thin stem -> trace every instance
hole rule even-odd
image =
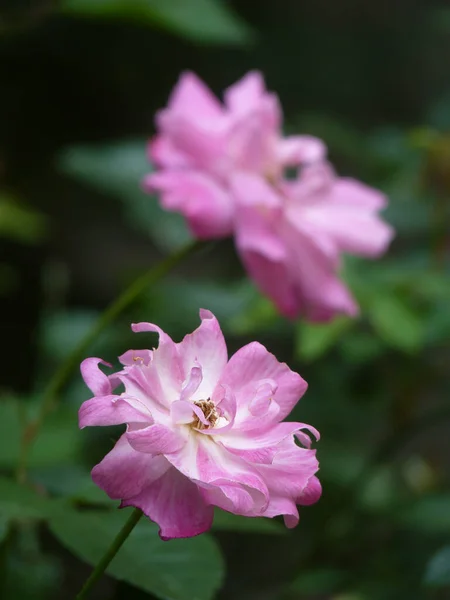
[[[199,242],[193,242],[169,256],[147,272],[135,280],[102,314],[93,327],[74,349],[68,357],[61,365],[49,382],[43,393],[43,400],[37,415],[23,430],[20,453],[16,475],[18,481],[24,483],[26,479],[27,462],[32,445],[42,426],[46,416],[51,410],[57,396],[66,383],[72,372],[79,364],[86,352],[102,331],[116,318],[149,286],[154,284],[162,278],[185,258],[199,249],[203,244]]]
[[[116,537],[107,551],[94,569],[89,577],[84,584],[81,590],[74,600],[81,600],[87,597],[87,595],[91,589],[102,575],[138,522],[144,513],[139,509],[135,508],[127,521]]]

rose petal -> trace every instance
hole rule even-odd
[[[96,397],[84,402],[79,409],[79,427],[82,428],[89,426],[106,426],[117,425],[127,423],[152,423],[153,419],[152,415],[145,405],[135,398],[109,395],[108,396]]]
[[[148,517],[160,526],[160,537],[164,540],[192,537],[208,531],[211,527],[213,519],[213,508],[207,504],[195,484],[190,481],[175,469],[171,468],[165,474],[134,497],[126,499],[122,502],[121,507],[132,506],[140,508]]]
[[[154,455],[167,454],[178,451],[185,445],[186,441],[178,430],[173,430],[160,424],[155,424],[148,427],[132,431],[127,431],[126,435],[129,443],[137,451]]]
[[[92,471],[92,478],[95,484],[105,491],[111,499],[117,499],[128,498],[140,493],[142,489],[157,479],[171,467],[164,457],[153,457],[148,454],[138,452],[131,447],[124,433],[116,443],[114,447]]]

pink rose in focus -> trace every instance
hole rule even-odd
[[[159,170],[144,179],[145,190],[160,192],[163,208],[184,214],[195,237],[209,239],[235,234],[238,251],[251,277],[284,315],[294,318],[303,312],[310,320],[325,321],[340,313],[356,316],[358,308],[348,289],[339,278],[340,256],[343,252],[375,258],[385,251],[394,232],[377,214],[387,203],[381,193],[354,180],[337,177],[326,159],[326,147],[320,140],[309,136],[282,137],[282,116],[277,96],[267,92],[261,75],[253,71],[228,89],[222,104],[192,72],[182,75],[170,98],[168,106],[157,115],[157,135],[149,146],[150,158]],[[285,177],[288,166],[298,170],[293,180]]]
[[[112,450],[92,471],[93,481],[112,498],[121,500],[121,507],[136,506],[160,526],[160,535],[163,540],[197,535],[211,528],[214,505],[233,513],[250,517],[283,515],[288,528],[297,525],[299,518],[297,506],[315,503],[321,495],[321,486],[315,475],[319,467],[314,450],[310,450],[310,439],[305,430],[319,438],[316,429],[302,423],[282,422],[306,390],[306,382],[256,342],[244,346],[228,360],[225,342],[218,322],[209,311],[201,310],[201,326],[177,344],[171,338],[155,325],[144,323],[131,326],[135,332],[150,331],[159,333],[159,347],[154,350],[129,351],[119,358],[124,369],[108,377],[99,369],[100,359],[88,358],[81,365],[82,376],[95,396],[82,404],[79,414],[79,427],[126,424],[127,428]],[[124,392],[113,392],[121,383]]]

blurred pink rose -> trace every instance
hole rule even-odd
[[[297,525],[299,518],[297,506],[315,503],[322,493],[317,477],[318,463],[305,430],[319,438],[316,429],[302,423],[281,422],[290,412],[307,388],[306,382],[255,341],[240,349],[228,361],[226,345],[218,322],[209,311],[201,310],[201,326],[177,344],[157,326],[147,323],[132,325],[133,331],[153,331],[159,333],[159,347],[155,350],[128,351],[120,359],[124,369],[108,377],[99,368],[100,358],[88,358],[81,365],[82,376],[95,396],[82,404],[79,414],[80,427],[127,424],[126,430],[111,451],[92,471],[93,481],[112,498],[121,500],[121,507],[136,506],[159,525],[162,539],[196,536],[210,529],[213,519],[213,506],[247,517],[283,515],[288,528]],[[122,383],[125,392],[115,394],[114,389]]]
[[[281,129],[282,116],[277,97],[267,92],[261,74],[252,72],[226,91],[223,105],[192,72],[182,75],[171,96],[167,108],[158,113],[156,120],[158,133],[149,146],[149,155],[158,170],[144,178],[144,188],[148,191],[159,191],[163,208],[182,213],[196,238],[207,239],[236,235],[238,249],[249,272],[262,291],[272,299],[282,313],[293,318],[301,312],[313,320],[327,320],[337,313],[357,314],[357,306],[349,291],[339,278],[339,257],[342,252],[375,257],[385,251],[393,235],[393,230],[377,216],[387,202],[382,194],[356,181],[337,177],[326,160],[326,147],[320,140],[309,136],[283,137]],[[288,167],[298,169],[294,179],[288,179],[285,174]]]

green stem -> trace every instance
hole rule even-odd
[[[162,278],[185,258],[203,246],[202,242],[193,242],[169,256],[147,272],[135,280],[103,313],[93,327],[75,348],[54,374],[43,393],[43,400],[36,417],[28,423],[23,432],[21,442],[21,447],[16,476],[19,482],[24,483],[26,479],[27,462],[32,445],[42,426],[46,416],[52,409],[55,399],[68,380],[72,372],[79,364],[86,352],[102,331],[116,318],[149,286],[153,285]]]
[[[134,509],[126,523],[118,534],[109,548],[92,572],[89,578],[87,579],[78,595],[76,596],[75,600],[81,600],[87,597],[87,595],[91,589],[102,575],[138,522],[143,514],[141,510],[136,508]]]

